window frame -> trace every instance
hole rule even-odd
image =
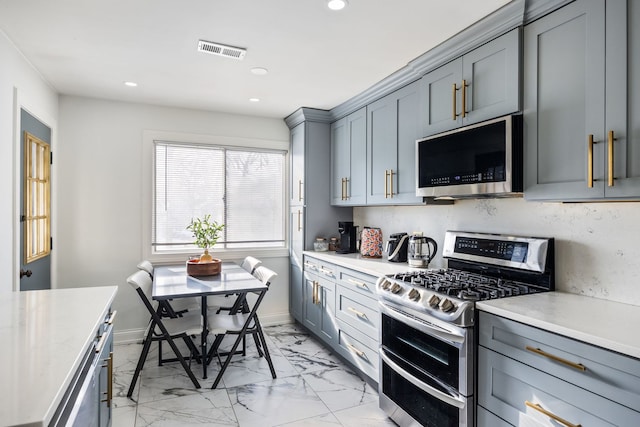
[[[194,249],[182,249],[174,251],[168,251],[156,252],[152,244],[153,206],[155,194],[154,186],[155,180],[155,141],[161,141],[167,143],[253,149],[258,151],[271,150],[280,150],[285,152],[285,157],[282,187],[285,194],[283,210],[284,220],[284,247],[268,248],[263,247],[234,249],[216,247],[212,252],[215,256],[224,260],[234,260],[241,259],[248,255],[270,257],[289,256],[289,219],[287,213],[289,208],[288,203],[289,199],[287,182],[289,178],[289,141],[269,140],[172,132],[145,130],[143,134],[142,201],[142,257],[156,263],[182,262],[191,255],[195,255],[198,251]]]

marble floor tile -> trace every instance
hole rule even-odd
[[[227,389],[240,427],[262,427],[275,426],[312,417],[330,412],[326,406],[302,378],[301,376],[295,376],[236,387]]]
[[[396,425],[378,406],[378,401],[334,412],[334,414],[340,422],[342,426],[349,427],[380,427],[384,426],[395,427]]]
[[[377,391],[358,376],[322,343],[299,324],[264,327],[265,337],[278,377],[272,380],[266,359],[259,357],[253,337],[247,337],[247,356],[235,355],[216,390],[210,388],[220,368],[216,359],[208,366],[208,379],[202,380],[202,366],[193,361],[191,367],[202,388],[196,390],[179,362],[170,362],[158,367],[158,343],[153,344],[133,396],[134,400],[128,399],[126,395],[142,348],[141,344],[121,344],[114,346],[114,378],[113,427],[165,427],[194,425],[256,427],[395,426],[378,407]],[[226,337],[221,348],[230,348],[235,337]],[[170,347],[165,344],[162,348],[166,358],[174,356]],[[185,345],[178,341],[181,351]]]
[[[332,368],[312,372],[303,375],[303,378],[329,408],[331,411],[335,411],[368,403],[378,401],[378,394],[376,390],[353,372],[344,368]]]
[[[228,396],[226,390],[209,390],[203,393],[176,397],[159,401],[153,401],[139,404],[138,407],[135,427],[160,426],[165,427],[198,425],[215,426],[239,426]]]

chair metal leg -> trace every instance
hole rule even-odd
[[[276,373],[270,355],[266,342],[257,314],[256,313],[254,320],[258,335],[263,346],[264,356],[268,363],[273,379],[277,378],[276,377]]]
[[[137,363],[136,369],[129,388],[127,395],[131,399],[137,380],[146,360],[151,345],[153,333],[153,324],[143,342],[143,348]]]

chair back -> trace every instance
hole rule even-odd
[[[265,285],[269,286],[273,278],[274,278],[278,275],[274,271],[264,266],[258,266],[252,274]]]
[[[152,278],[154,273],[154,268],[151,262],[147,260],[143,260],[137,265],[137,269],[146,271]]]
[[[262,262],[256,258],[251,256],[246,256],[241,265],[241,267],[252,274],[253,274],[255,270]]]
[[[152,288],[152,280],[148,273],[144,270],[140,270],[135,273],[131,275],[126,279],[129,284],[136,290],[143,302],[147,309],[153,312],[154,310],[152,305],[150,299]]]

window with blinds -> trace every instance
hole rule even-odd
[[[152,233],[152,243],[155,252],[164,253],[195,249],[190,231],[186,229],[192,218],[210,214],[212,220],[225,224],[222,235],[213,250],[243,248],[285,247],[285,152],[281,151],[219,146],[186,144],[172,142],[154,141],[154,163],[155,167]]]

